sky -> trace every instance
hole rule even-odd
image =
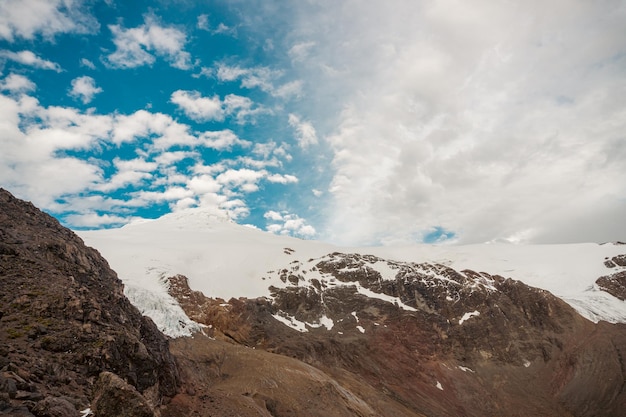
[[[1,0],[0,5],[0,186],[40,207],[72,229],[108,228],[197,206],[269,232],[348,245],[385,245],[419,243],[467,244],[488,242],[539,243],[626,241],[626,1],[557,0],[553,1],[351,0],[132,0]]]

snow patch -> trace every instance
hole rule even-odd
[[[306,328],[306,323],[298,320],[293,317],[289,316],[284,317],[278,314],[274,314],[273,317],[280,322],[291,328],[300,332],[306,332],[310,331]]]
[[[436,389],[437,387],[438,389],[443,391],[444,390],[440,382],[438,381],[437,381],[436,385]]]
[[[311,323],[305,322],[306,325],[313,328],[318,328],[324,326],[327,330],[331,330],[334,326],[334,321],[325,314],[319,318],[318,323]]]
[[[361,333],[365,333],[365,330],[362,326],[358,325],[356,327]]]
[[[463,316],[459,321],[459,325],[462,325],[464,321],[465,321],[473,317],[481,315],[480,314],[480,312],[476,310],[476,311],[465,313]]]
[[[319,328],[323,326],[328,330],[331,330],[334,326],[334,321],[328,317],[324,314],[319,318],[318,323],[311,323],[305,322],[298,320],[294,317],[290,316],[283,312],[279,314],[272,315],[274,318],[287,326],[300,332],[307,332],[309,331],[307,327],[314,328]]]
[[[529,367],[531,366],[531,362],[527,360],[524,360],[524,364],[523,362],[524,367],[528,368]]]
[[[395,297],[380,293],[377,293],[361,286],[359,283],[355,283],[358,293],[370,298],[378,299],[383,301],[397,305],[400,308],[405,310],[414,312],[418,311],[417,309],[407,305],[403,303],[399,297]]]
[[[464,372],[468,372],[475,373],[475,371],[474,371],[470,368],[459,365],[458,368],[459,369],[463,371]]]

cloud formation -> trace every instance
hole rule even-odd
[[[318,143],[318,140],[315,128],[313,126],[310,122],[306,121],[302,121],[297,115],[293,114],[289,114],[288,119],[288,123],[295,131],[298,144],[301,148],[306,148],[310,146]]]
[[[144,24],[134,28],[126,29],[119,25],[108,25],[113,36],[113,40],[116,50],[105,58],[113,68],[132,68],[147,65],[152,65],[156,59],[155,54],[167,60],[171,66],[183,70],[191,69],[191,56],[184,48],[188,38],[184,32],[174,27],[162,26],[154,17],[146,16]]]
[[[548,4],[535,1],[511,3],[395,0],[390,2],[345,3],[322,2],[314,6],[299,4],[290,38],[300,40],[291,46],[291,60],[308,87],[309,111],[301,111],[309,120],[325,125],[325,140],[332,149],[334,175],[328,191],[333,198],[325,231],[328,239],[345,243],[397,243],[420,240],[436,227],[453,232],[455,241],[469,243],[498,239],[526,242],[553,242],[615,239],[626,235],[626,162],[624,132],[626,128],[626,39],[623,28],[626,10],[619,2],[591,3],[584,1]],[[314,46],[315,54],[305,53]]]
[[[277,212],[272,210],[265,213],[263,217],[268,221],[267,230],[273,233],[281,235],[291,235],[303,238],[312,238],[316,236],[317,232],[314,227],[309,224],[297,215],[286,211]]]
[[[178,90],[171,94],[171,102],[177,105],[185,114],[189,118],[197,122],[222,121],[228,116],[233,116],[238,124],[243,124],[249,122],[254,123],[257,115],[264,113],[268,113],[269,111],[259,106],[255,106],[252,100],[247,97],[232,94],[228,94],[222,101],[216,94],[212,97],[204,97],[197,91],[192,91]]]
[[[47,40],[52,40],[58,33],[93,33],[99,29],[99,22],[85,10],[84,0],[3,0],[0,4],[0,38],[10,41],[20,38],[31,40],[40,34]]]
[[[274,96],[286,99],[297,97],[301,94],[303,85],[301,80],[294,80],[282,82],[281,80],[284,76],[284,72],[271,69],[265,66],[259,66],[247,68],[236,65],[232,66],[223,63],[219,63],[215,72],[217,79],[223,82],[229,82],[240,81],[241,88],[252,89],[257,88]]]
[[[14,93],[25,93],[34,91],[36,89],[36,85],[26,77],[21,75],[12,73],[8,75],[5,79],[0,82],[0,89]]]
[[[4,50],[0,52],[0,57],[28,66],[39,69],[52,70],[56,72],[60,72],[62,71],[61,67],[57,64],[51,61],[43,59],[31,51],[26,50],[18,52]]]
[[[87,104],[91,102],[96,94],[103,92],[102,88],[96,86],[95,81],[92,77],[86,76],[82,76],[76,78],[71,81],[71,89],[68,94],[72,97],[78,100],[82,101],[83,104]]]
[[[12,74],[0,81],[0,86],[14,95],[0,95],[0,177],[4,186],[41,207],[52,212],[65,213],[64,220],[73,227],[98,227],[124,224],[135,218],[134,209],[164,204],[174,211],[192,207],[201,207],[223,213],[234,219],[244,218],[251,212],[244,197],[259,190],[261,184],[291,184],[299,182],[296,176],[275,171],[281,164],[278,158],[284,159],[289,156],[275,143],[258,143],[253,147],[251,142],[241,139],[231,130],[197,131],[165,114],[140,110],[127,115],[117,113],[100,115],[68,107],[44,107],[34,98],[25,94],[35,89],[34,84],[23,76]],[[224,153],[218,163],[206,166],[200,150],[209,149]],[[110,164],[102,154],[110,151],[132,157],[115,156]],[[236,148],[250,150],[250,156],[228,155]],[[81,157],[83,153],[92,154],[89,158]],[[127,152],[119,153],[119,148],[126,148]]]

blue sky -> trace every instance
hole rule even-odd
[[[501,4],[482,0],[471,6],[453,1],[228,1],[4,0],[0,6],[0,186],[38,205],[72,228],[117,227],[141,217],[152,218],[195,206],[230,216],[233,220],[275,233],[355,245],[425,242],[470,243],[497,241],[537,243],[626,240],[626,7],[622,1],[512,2]]]

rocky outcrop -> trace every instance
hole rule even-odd
[[[168,347],[168,341],[149,318],[143,317],[124,295],[122,283],[96,250],[86,247],[80,238],[31,204],[18,200],[5,190],[0,190],[0,370],[0,391],[5,394],[0,399],[0,407],[15,410],[27,408],[37,415],[45,415],[60,407],[59,398],[72,404],[77,411],[89,407],[95,381],[103,370],[115,373],[148,399],[156,407],[164,400],[175,395],[179,381],[178,370]]]
[[[152,408],[145,398],[131,385],[127,383],[118,376],[110,372],[102,372],[94,388],[94,394],[92,404],[94,417],[107,417],[111,416],[122,417],[154,417],[154,413]]]
[[[295,261],[281,270],[272,271],[265,277],[272,289],[272,298],[215,300],[190,290],[184,276],[171,279],[171,292],[190,316],[206,325],[207,334],[226,343],[222,348],[228,358],[230,345],[242,345],[287,356],[309,364],[364,401],[377,415],[482,416],[540,415],[565,416],[620,415],[626,396],[622,389],[625,375],[622,358],[626,357],[626,326],[603,323],[595,325],[580,316],[568,305],[548,292],[530,287],[518,281],[475,271],[457,271],[443,265],[396,262],[365,255],[334,253],[318,259]],[[269,395],[266,400],[283,406],[285,399]],[[403,411],[388,412],[390,404],[401,407]],[[384,402],[387,408],[376,407]]]
[[[626,271],[622,271],[606,276],[600,277],[595,283],[603,290],[607,292],[617,298],[623,301],[626,300]]]

